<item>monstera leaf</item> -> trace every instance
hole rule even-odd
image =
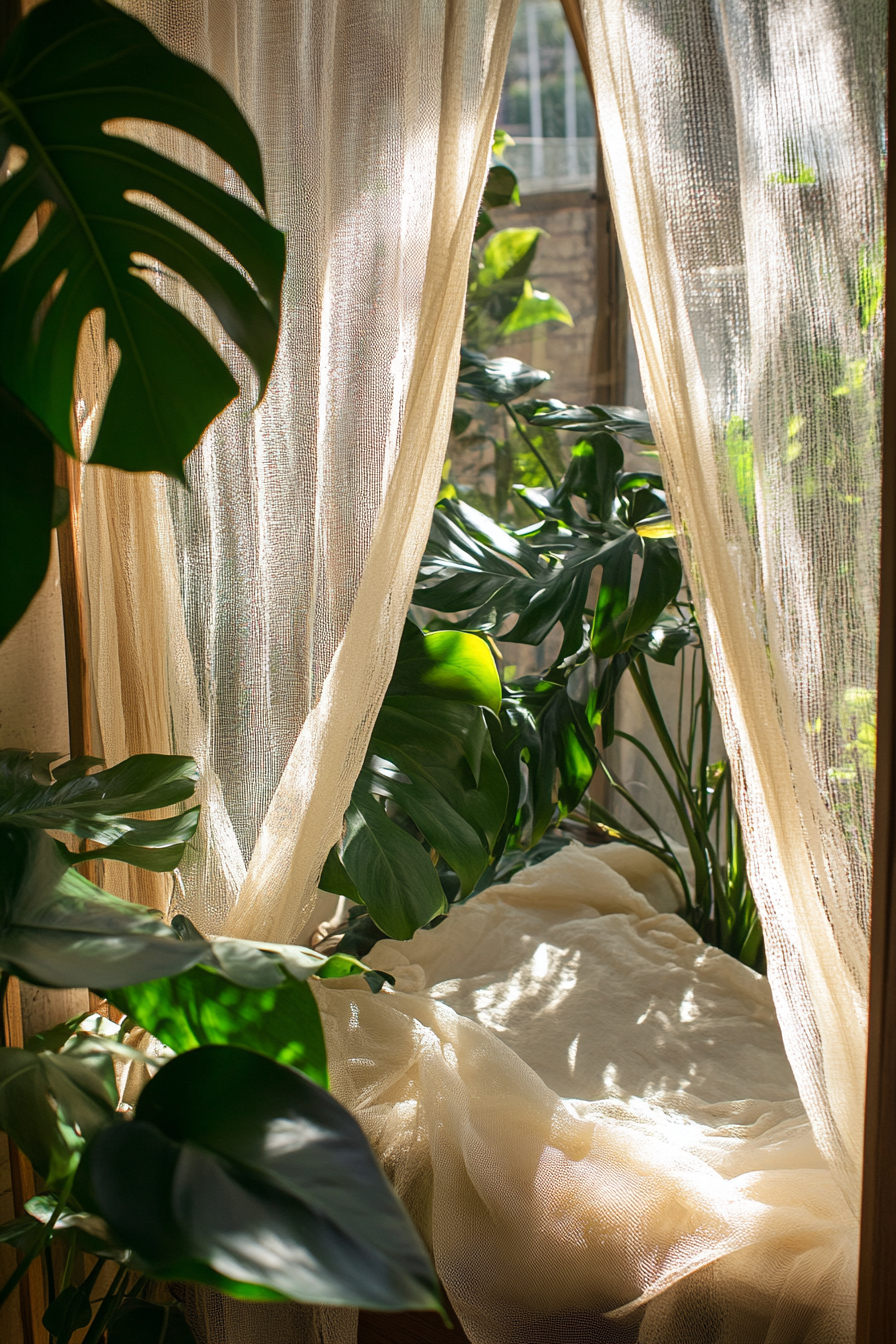
[[[110,896],[67,865],[60,846],[42,831],[0,825],[0,968],[28,982],[49,987],[68,988],[102,985],[115,986],[176,974],[209,957],[208,942],[184,942],[153,910]]]
[[[0,59],[0,149],[13,171],[0,189],[0,308],[0,382],[8,394],[0,400],[0,434],[5,452],[31,453],[30,477],[18,472],[17,490],[27,485],[29,503],[18,519],[28,535],[18,538],[20,574],[44,571],[51,520],[46,503],[52,489],[52,458],[35,433],[72,452],[73,374],[84,320],[97,309],[105,315],[105,337],[117,347],[118,362],[90,461],[136,470],[157,470],[182,479],[182,461],[239,389],[228,368],[199,330],[148,284],[157,272],[177,274],[199,294],[253,365],[262,395],[275,357],[285,241],[256,207],[132,139],[121,119],[155,122],[185,133],[214,151],[263,207],[264,187],[259,151],[251,131],[227,92],[203,70],[173,55],[146,27],[103,0],[46,0],[17,26]],[[23,592],[12,591],[0,602],[0,636],[21,616]]]
[[[86,853],[69,851],[60,846],[65,862],[73,864],[94,858],[113,859],[153,871],[170,871],[177,867],[198,823],[200,808],[195,807],[168,819],[140,820],[126,816],[130,812],[156,809],[179,803],[192,795],[198,783],[198,769],[192,757],[145,754],[131,757],[111,768],[91,775],[86,772],[103,762],[93,757],[80,757],[49,768],[59,754],[49,753],[38,754],[9,749],[0,751],[0,827],[63,830],[99,843],[102,847]]]
[[[506,813],[507,785],[492,747],[484,710],[495,716],[501,705],[501,688],[490,647],[481,637],[454,630],[425,634],[410,621],[405,626],[393,678],[372,732],[370,751],[354,788],[341,846],[332,851],[320,883],[365,905],[376,930],[404,940],[447,908],[445,890],[433,860],[436,855],[456,877],[461,896],[469,893],[489,861]],[[357,925],[345,947],[363,948]]]
[[[21,617],[43,581],[50,559],[52,529],[59,520],[55,517],[57,494],[54,484],[54,450],[52,438],[47,429],[0,383],[0,565],[3,581],[0,585],[0,640]]]

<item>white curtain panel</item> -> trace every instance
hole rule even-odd
[[[647,401],[692,586],[706,636],[747,846],[749,872],[763,920],[771,985],[788,1055],[817,1140],[854,1211],[859,1203],[863,1122],[878,586],[886,3],[869,0],[582,0],[604,154],[622,250]]]
[[[268,395],[255,410],[252,372],[202,308],[169,277],[157,282],[213,338],[245,388],[187,461],[188,491],[154,478],[85,471],[83,525],[99,752],[112,761],[137,750],[189,752],[202,766],[203,830],[182,875],[174,903],[207,931],[288,940],[298,936],[315,904],[317,876],[334,841],[391,671],[440,480],[452,404],[470,250],[517,0],[131,0],[127,7],[179,53],[202,64],[229,88],[260,140],[271,218],[288,236],[281,341]],[[245,190],[214,158],[154,128],[136,131],[236,190]],[[108,873],[107,881],[136,898],[169,904],[164,878]],[[87,422],[96,391],[85,390],[81,417]]]

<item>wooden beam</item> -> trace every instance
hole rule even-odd
[[[18,1292],[22,1338],[23,1344],[46,1344],[49,1336],[42,1322],[45,1305],[45,1287],[42,1261],[38,1259],[31,1264],[20,1284]],[[34,1175],[30,1162],[7,1135],[9,1161],[14,1213],[17,1218],[23,1216],[26,1202],[35,1195]],[[7,985],[2,1014],[2,1042],[4,1046],[22,1048],[24,1044],[23,1022],[18,979],[12,978]]]
[[[877,723],[877,764],[872,888],[869,1029],[858,1295],[857,1344],[881,1344],[896,1337],[896,1071],[896,532],[892,521],[896,514],[896,358],[889,359],[885,336],[883,384],[881,583]],[[888,143],[892,146],[896,128],[892,91],[896,88],[896,42],[890,39],[888,57]],[[890,311],[896,312],[896,266],[887,264],[885,286],[885,322]],[[896,223],[896,174],[888,173],[886,206],[887,224]],[[889,0],[889,25],[892,34],[896,0]]]
[[[56,484],[68,490],[70,502],[69,516],[57,529],[61,596],[64,632],[69,730],[69,750],[72,757],[91,754],[91,707],[90,703],[83,577],[77,543],[77,533],[81,502],[80,477],[81,465],[57,447],[56,452]]]
[[[585,77],[594,101],[594,89],[587,48],[587,44],[580,0],[561,0],[566,19],[578,56]]]

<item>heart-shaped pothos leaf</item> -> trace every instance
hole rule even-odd
[[[429,1259],[409,1219],[378,1166],[356,1121],[334,1098],[299,1073],[254,1052],[233,1046],[211,1045],[186,1052],[169,1063],[142,1090],[131,1123],[111,1125],[94,1137],[77,1176],[76,1193],[82,1204],[104,1219],[121,1244],[132,1249],[133,1263],[155,1277],[197,1280],[243,1298],[283,1298],[390,1310],[439,1308],[439,1290]]]

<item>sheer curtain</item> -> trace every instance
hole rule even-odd
[[[200,0],[174,5],[161,0],[130,0],[127,8],[182,54],[203,64],[230,89],[260,138],[271,218],[289,237],[279,358],[264,403],[253,409],[252,376],[200,306],[170,277],[158,276],[159,287],[215,339],[245,387],[188,461],[189,490],[94,469],[84,472],[83,528],[98,747],[111,760],[140,749],[189,752],[201,763],[203,828],[174,902],[206,930],[288,940],[299,934],[315,903],[317,874],[335,838],[391,669],[440,478],[452,401],[470,243],[487,162],[517,0],[248,0]],[[79,410],[88,452],[92,410],[102,385],[103,343],[93,332]],[[239,191],[230,173],[169,133],[130,127]],[[124,872],[107,878],[137,898],[168,904],[164,880]]]
[[[749,870],[765,927],[770,980],[786,1049],[818,1143],[853,1210],[858,1209],[864,1096],[879,513],[882,242],[886,5],[878,0],[581,0],[605,154],[647,400],[707,642],[746,835]]]
[[[377,955],[399,973],[399,994],[329,981],[320,989],[337,1095],[353,1106],[437,1250],[437,1262],[476,1344],[612,1340],[847,1344],[861,1141],[876,592],[883,8],[880,0],[587,0],[583,7],[602,135],[651,413],[710,649],[769,948],[770,983],[802,1106],[784,1059],[766,986],[701,949],[676,917],[653,913],[623,855],[608,863],[570,851],[400,948],[382,944]],[[288,940],[303,928],[387,679],[428,523],[446,439],[470,241],[515,10],[513,0],[201,0],[181,5],[133,0],[131,10],[228,83],[262,140],[273,219],[291,234],[284,331],[274,381],[260,410],[243,394],[191,458],[189,494],[154,479],[85,472],[84,524],[98,736],[105,751],[188,750],[203,767],[204,834],[176,902],[203,927]],[[726,1052],[711,1031],[691,1061],[706,1090],[663,1063],[693,1021],[704,1035],[715,1014],[724,1020]],[[267,1336],[300,1338],[294,1317],[265,1314]],[[600,1052],[634,1064],[623,1086]],[[231,1324],[229,1338],[247,1344],[255,1327]]]

